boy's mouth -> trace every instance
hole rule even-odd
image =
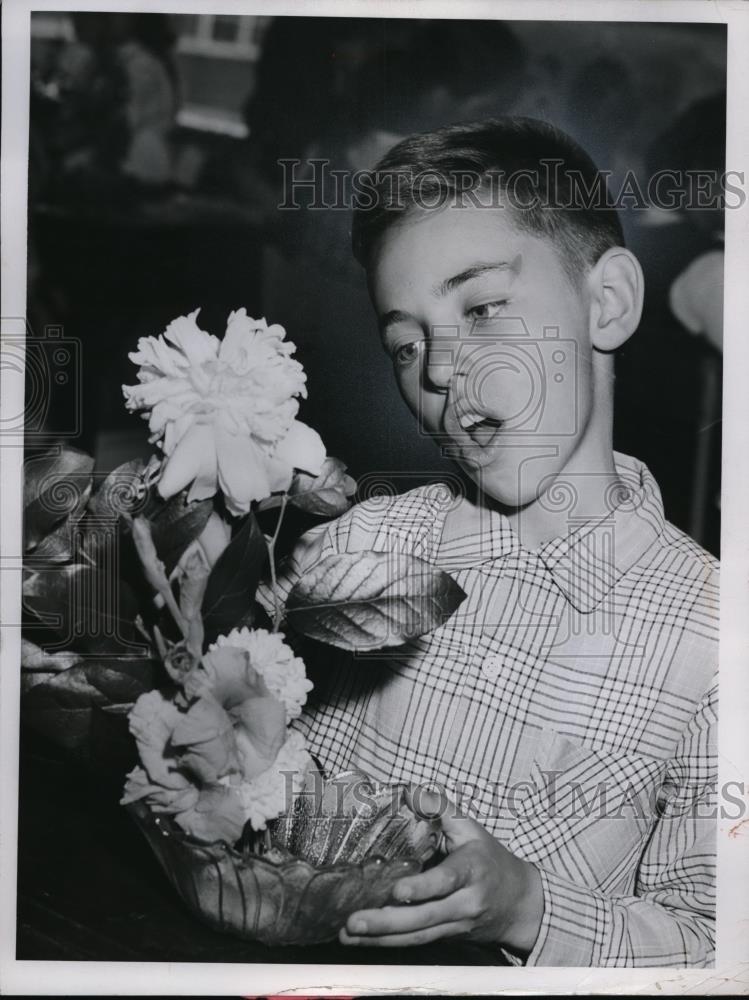
[[[473,443],[485,448],[492,444],[498,432],[503,425],[503,421],[499,419],[472,412],[466,412],[459,417],[459,424],[461,429],[470,439]]]
[[[495,460],[496,454],[494,446],[498,445],[504,422],[500,417],[488,414],[472,407],[463,400],[457,399],[447,406],[443,416],[444,430],[458,450],[458,454],[452,456],[473,467],[482,467]]]

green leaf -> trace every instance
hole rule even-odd
[[[35,565],[44,564],[60,564],[70,562],[74,557],[76,545],[76,528],[80,521],[76,515],[66,518],[49,534],[41,539],[31,553],[27,553],[27,562],[32,561]],[[85,505],[85,496],[82,501]]]
[[[24,468],[24,550],[50,561],[59,561],[70,557],[70,530],[66,523],[77,521],[82,515],[89,497],[94,460],[89,455],[65,445],[43,455],[27,458]],[[53,531],[56,535],[55,540],[40,550],[40,546]]]
[[[73,651],[50,652],[38,646],[23,636],[22,641],[21,664],[22,670],[31,673],[39,673],[54,674],[71,668],[81,662],[81,655]]]
[[[31,622],[58,639],[61,647],[71,646],[89,653],[107,653],[125,655],[143,648],[144,639],[135,624],[139,609],[135,592],[123,577],[113,579],[107,567],[97,568],[78,563],[51,568],[26,571],[22,589],[23,609],[37,620]]]
[[[241,621],[245,624],[254,604],[255,592],[267,560],[267,548],[265,540],[254,514],[250,513],[239,530],[214,565],[208,581],[202,605],[203,622],[205,630],[205,648],[220,635],[225,635]]]
[[[145,466],[141,459],[136,458],[117,467],[108,474],[91,497],[88,504],[88,513],[98,520],[110,520],[116,523],[124,513],[133,516],[143,512],[149,501],[149,491],[142,480]]]
[[[312,638],[348,650],[371,650],[398,645],[424,634],[443,624],[465,599],[465,593],[447,573],[416,557],[390,552],[368,552],[334,554],[318,562],[293,588],[286,603],[286,617],[295,629]]]
[[[167,575],[171,573],[188,545],[198,537],[204,529],[213,510],[213,499],[187,502],[187,490],[162,503],[156,514],[146,514],[150,522],[153,541],[160,559],[163,561]]]
[[[134,459],[118,467],[109,474],[89,502],[89,521],[111,520],[116,523],[123,515],[144,517],[149,521],[154,544],[160,560],[164,563],[166,575],[170,575],[188,545],[200,535],[207,523],[213,508],[213,499],[188,502],[186,489],[164,502],[154,486],[146,487],[142,479],[146,468],[141,459]],[[91,557],[96,560],[95,539],[93,546],[83,545]]]
[[[329,517],[337,516],[345,512],[350,506],[350,497],[356,492],[356,481],[345,473],[346,467],[341,460],[329,456],[325,461],[321,473],[316,477],[301,471],[295,473],[289,492],[289,501],[299,508],[309,513]]]
[[[85,660],[82,664],[53,675],[47,680],[36,684],[23,696],[21,704],[22,719],[59,745],[69,749],[79,749],[87,744],[91,734],[92,716],[95,709],[134,701],[143,693],[156,687],[161,679],[160,666],[155,660],[142,658],[105,658]]]

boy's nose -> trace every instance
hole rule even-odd
[[[451,327],[448,335],[443,331],[434,331],[427,344],[426,373],[429,382],[437,389],[447,389],[455,371],[455,359],[457,344],[455,330]]]

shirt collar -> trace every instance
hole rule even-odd
[[[624,575],[632,568],[659,539],[663,531],[665,519],[660,492],[655,479],[644,464],[628,456],[614,452],[616,470],[622,483],[613,499],[616,504],[604,518],[589,521],[544,545],[537,554],[548,570],[557,586],[576,610],[586,613],[595,609]]]
[[[545,565],[555,584],[574,608],[583,613],[591,612],[599,605],[621,577],[656,543],[663,530],[665,519],[660,492],[655,479],[644,464],[633,458],[614,452],[615,466],[621,483],[612,499],[616,506],[603,518],[586,521],[572,528],[567,535],[555,538],[531,553],[523,549],[508,519],[502,514],[487,508],[475,509],[471,520],[456,519],[440,525],[439,562],[444,569],[464,568],[503,558],[513,553],[535,556]]]

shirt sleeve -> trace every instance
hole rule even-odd
[[[530,966],[628,967],[711,966],[714,960],[715,888],[715,846],[717,819],[716,685],[706,695],[682,737],[667,772],[660,801],[660,812],[640,860],[634,895],[614,897],[577,884],[539,864],[545,907],[538,938],[525,963]]]

